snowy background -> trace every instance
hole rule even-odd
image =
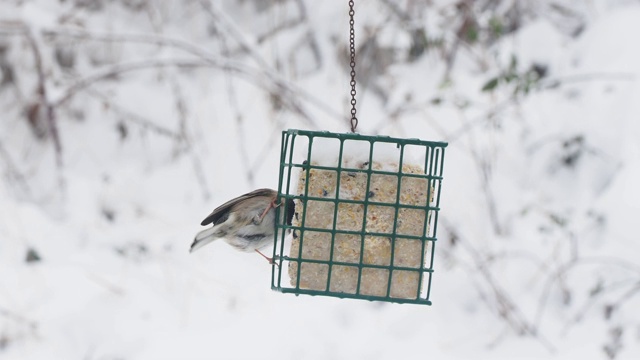
[[[281,294],[270,290],[270,267],[258,255],[239,253],[220,241],[190,255],[187,251],[201,220],[219,203],[259,187],[276,187],[280,133],[285,128],[348,131],[347,1],[279,0],[1,0],[0,9],[0,359],[298,359],[479,358],[640,359],[640,244],[637,231],[640,197],[640,1],[624,0],[368,0],[356,1],[356,40],[358,44],[358,113],[361,133],[448,141],[431,306],[401,305]]]

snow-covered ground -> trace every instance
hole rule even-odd
[[[637,221],[640,211],[640,77],[640,4],[636,1],[542,1],[523,4],[520,29],[483,44],[460,45],[449,71],[440,49],[431,49],[413,61],[404,59],[412,40],[405,26],[423,27],[449,47],[455,43],[453,1],[396,2],[419,23],[402,22],[387,1],[357,1],[357,39],[376,38],[379,54],[357,58],[369,71],[370,86],[358,92],[360,132],[448,141],[431,307],[280,294],[270,290],[271,269],[260,256],[236,252],[221,241],[190,255],[187,251],[201,220],[218,204],[257,187],[276,187],[280,131],[289,128],[347,131],[348,77],[342,52],[347,41],[346,1],[242,1],[65,1],[30,0],[0,2],[0,233],[0,359],[381,359],[400,358],[469,359],[573,359],[640,358],[640,269]],[[32,44],[41,52],[48,102],[54,104],[61,151],[56,152],[50,128],[38,140],[35,122],[48,120],[44,111],[31,118],[25,108],[39,99]],[[527,71],[536,63],[547,71],[525,94]],[[25,262],[29,248],[37,253],[41,261]],[[493,78],[501,79],[492,91],[480,90]],[[513,78],[500,77],[508,71],[514,57]],[[268,32],[290,21],[294,24],[282,31]],[[502,8],[518,1],[501,1]],[[296,24],[303,3],[303,20]]]

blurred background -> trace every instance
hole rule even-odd
[[[394,358],[479,359],[627,359],[640,357],[640,269],[637,221],[640,211],[640,54],[640,0],[355,0],[359,133],[447,141],[431,307],[280,294],[270,290],[271,269],[259,255],[240,253],[219,241],[191,255],[187,252],[201,220],[220,203],[261,186],[276,188],[281,131],[290,128],[345,132],[349,130],[348,1],[298,0],[3,0],[0,4],[0,358],[115,360],[161,359],[385,359]]]

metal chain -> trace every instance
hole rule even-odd
[[[350,102],[352,106],[351,111],[351,132],[355,133],[358,125],[358,120],[356,116],[356,92],[355,51],[355,42],[354,19],[355,12],[354,9],[354,0],[349,0],[349,14],[350,18],[349,22],[350,26],[350,63],[351,73],[350,71],[351,78],[350,82],[351,88],[350,95],[351,93],[351,100]]]

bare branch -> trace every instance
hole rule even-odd
[[[235,71],[241,73],[248,71],[235,63],[222,60],[215,61],[211,59],[208,61],[188,59],[166,59],[164,60],[142,60],[116,64],[105,68],[79,80],[65,90],[54,103],[55,106],[59,106],[67,101],[80,91],[98,82],[112,78],[121,75],[125,73],[139,70],[169,67],[187,68],[210,67],[226,68],[230,71]]]
[[[296,0],[296,4],[298,7],[299,12],[297,17],[287,21],[283,21],[265,33],[258,36],[256,42],[260,44],[269,39],[275,36],[279,33],[283,31],[297,26],[304,23],[307,19],[306,6],[302,0]]]
[[[25,325],[33,331],[37,330],[37,324],[36,322],[25,317],[21,315],[7,309],[0,307],[0,316]]]
[[[485,286],[478,289],[489,287],[490,293],[481,293],[481,297],[489,307],[496,311],[497,315],[505,321],[517,334],[530,336],[536,339],[550,352],[555,352],[555,347],[538,330],[536,323],[528,320],[516,302],[512,300],[507,291],[496,281],[492,272],[489,266],[490,262],[461,235],[442,215],[439,220],[443,227],[451,234],[455,234],[457,241],[467,252],[470,255],[474,265],[466,269],[473,275],[479,274]]]
[[[296,99],[300,97],[322,110],[341,123],[344,123],[344,116],[333,110],[321,101],[304,89],[296,86],[283,79],[282,76],[272,69],[251,43],[249,43],[233,21],[208,0],[199,0],[203,8],[222,28],[222,31],[226,33],[239,43],[242,48],[260,67],[265,76],[273,83],[273,89],[272,93],[277,94],[286,102],[287,107],[299,115],[313,128],[318,129],[319,127],[309,114]]]
[[[173,78],[172,87],[174,93],[176,110],[177,110],[179,119],[179,139],[183,146],[182,151],[189,151],[191,157],[193,169],[199,186],[201,188],[203,199],[207,200],[212,196],[207,186],[207,183],[200,159],[194,151],[190,151],[194,145],[188,131],[188,111],[186,102],[179,84],[177,80]]]
[[[99,99],[104,102],[109,104],[109,109],[113,111],[127,121],[139,126],[143,129],[148,130],[159,135],[171,138],[177,141],[181,141],[181,134],[175,131],[157,124],[150,120],[140,115],[134,113],[116,104],[107,96],[93,89],[88,89],[87,94]]]
[[[36,70],[37,80],[38,78],[36,91],[38,98],[38,104],[46,118],[48,129],[53,141],[56,155],[56,161],[58,168],[62,168],[62,145],[61,143],[55,116],[54,106],[48,96],[46,81],[46,77],[42,60],[41,52],[38,44],[31,30],[25,26],[24,33],[25,36],[33,53]]]
[[[0,156],[4,161],[7,168],[7,172],[6,174],[7,178],[10,182],[14,182],[19,185],[19,186],[26,195],[31,195],[31,190],[29,186],[28,182],[25,177],[20,171],[11,157],[9,153],[4,146],[2,142],[0,142]]]
[[[260,69],[253,68],[230,60],[226,57],[222,58],[206,51],[195,45],[181,39],[149,34],[117,34],[90,32],[82,30],[64,29],[54,29],[45,31],[46,36],[63,36],[96,41],[133,42],[153,44],[177,48],[195,56],[214,67],[232,70],[249,75],[247,78],[251,81],[258,79],[264,79],[263,88],[271,93],[286,95],[288,99],[287,106],[300,115],[309,123],[312,128],[318,128],[306,110],[302,109],[295,100],[298,96],[328,115],[342,123],[344,120],[344,116],[307,91],[284,79],[278,73],[273,71],[266,62],[245,40],[240,31],[231,32],[235,40],[242,44],[242,51],[249,53],[256,61],[260,65]],[[217,19],[224,19],[223,15],[218,17],[213,9],[206,5],[205,7],[210,15]],[[222,20],[224,24],[231,22]],[[234,55],[230,51],[227,56]],[[201,4],[207,1],[201,0]]]
[[[219,62],[221,58],[212,53],[206,51],[200,47],[182,39],[168,37],[154,34],[126,33],[105,33],[82,30],[78,29],[62,28],[58,29],[50,29],[42,31],[46,37],[67,37],[79,40],[92,41],[113,42],[150,44],[175,48],[184,51],[197,57],[203,60],[211,60],[214,64]]]

